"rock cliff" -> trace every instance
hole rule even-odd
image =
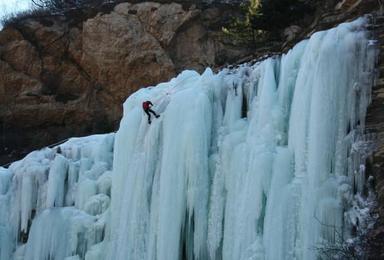
[[[142,2],[134,4],[130,3],[121,3],[85,19],[78,19],[79,14],[69,16],[42,16],[30,19],[25,19],[9,26],[0,32],[0,144],[1,164],[16,158],[22,153],[73,136],[116,130],[122,111],[122,103],[128,96],[139,88],[168,80],[183,69],[194,69],[200,71],[209,66],[214,67],[237,59],[249,53],[248,49],[234,46],[223,41],[221,35],[221,26],[233,11],[225,5],[208,7],[201,9],[192,4],[188,6],[175,3]]]

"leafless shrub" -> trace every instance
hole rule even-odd
[[[374,211],[376,204],[376,200],[374,194],[370,192],[368,197],[364,200],[360,197],[355,198],[355,204],[361,204],[355,210],[360,210],[363,212],[359,222],[357,218],[357,220],[352,228],[353,229],[352,236],[347,238],[340,230],[342,228],[332,225],[323,224],[315,215],[315,218],[325,230],[326,228],[333,233],[333,241],[320,241],[313,249],[317,251],[319,259],[326,260],[360,260],[367,259],[367,254],[371,246],[371,242],[369,236],[369,232],[372,230],[377,219],[377,215]]]
[[[102,11],[106,8],[110,7],[114,4],[119,2],[123,2],[125,0],[30,0],[34,3],[34,8],[24,11],[10,14],[4,17],[0,20],[0,24],[1,24],[5,27],[13,25],[17,25],[21,21],[32,18],[40,18],[56,16],[61,16],[65,17],[70,20],[73,20],[85,18],[92,13],[87,12],[87,10],[98,10]],[[50,22],[46,19],[40,19],[40,22]]]
[[[5,16],[1,19],[0,23],[5,27],[17,24],[20,21],[32,18],[49,16],[51,15],[50,11],[44,8],[35,8],[33,9],[32,9],[16,13],[13,13]]]
[[[42,8],[47,9],[53,12],[66,12],[64,11],[79,9],[87,7],[94,7],[96,8],[106,3],[112,3],[116,1],[94,0],[32,0],[33,4],[39,8]]]

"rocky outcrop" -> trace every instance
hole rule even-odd
[[[26,19],[14,25],[9,26],[0,32],[0,155],[0,164],[8,161],[10,156],[14,159],[12,151],[24,148],[28,151],[71,136],[110,131],[116,129],[122,113],[122,103],[128,96],[139,88],[168,80],[183,69],[193,69],[201,71],[207,66],[216,67],[226,61],[233,61],[250,52],[246,49],[233,47],[230,43],[223,43],[220,37],[221,26],[233,11],[224,6],[200,9],[193,5],[186,7],[176,3],[166,3],[144,2],[135,4],[123,3],[117,5],[107,12],[100,13],[83,21],[75,21],[64,16],[46,17],[44,16],[32,19]]]

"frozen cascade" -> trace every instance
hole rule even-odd
[[[355,182],[356,169],[351,166],[351,148],[356,134],[364,128],[365,111],[370,101],[370,92],[375,59],[375,50],[368,47],[368,32],[364,29],[366,20],[362,18],[352,23],[343,24],[332,30],[316,33],[308,40],[301,42],[283,57],[273,57],[253,65],[243,65],[236,69],[226,69],[215,75],[209,68],[202,75],[187,70],[168,83],[159,84],[156,88],[144,88],[128,98],[124,105],[124,115],[115,139],[109,246],[108,259],[235,259],[316,259],[317,252],[314,248],[325,241],[336,244],[335,229],[348,238],[353,224],[344,214],[352,205],[354,192],[361,184]],[[140,105],[145,100],[152,100],[161,117],[148,126]]]
[[[361,18],[351,23],[343,24],[331,30],[316,33],[308,40],[301,42],[285,55],[273,57],[252,65],[245,64],[233,69],[225,69],[216,74],[208,69],[201,75],[193,71],[185,71],[169,82],[141,90],[130,96],[124,104],[124,114],[118,133],[71,139],[58,147],[33,152],[22,160],[14,163],[8,169],[0,168],[0,260],[19,259],[43,260],[48,259],[122,260],[155,259],[161,260],[186,259],[236,260],[241,259],[317,259],[318,252],[313,248],[322,243],[336,243],[335,230],[346,239],[352,237],[351,231],[361,216],[356,205],[356,198],[365,186],[364,167],[357,163],[359,134],[363,132],[366,109],[370,101],[370,90],[373,79],[376,50],[369,45],[369,33],[365,29],[368,20]],[[155,104],[154,109],[162,115],[149,125],[141,107],[143,100],[150,100]]]
[[[110,172],[112,165],[114,134],[98,135],[81,138],[73,138],[61,145],[53,148],[46,148],[31,153],[22,160],[14,163],[8,169],[0,168],[0,260],[18,259],[33,260],[55,259],[59,260],[71,256],[67,259],[83,259],[89,249],[102,242],[105,231],[106,217],[108,209],[111,183]],[[82,188],[89,182],[94,183],[97,195],[90,194],[88,189]],[[76,198],[85,202],[80,206],[74,204]],[[27,235],[29,235],[27,243],[23,244]]]

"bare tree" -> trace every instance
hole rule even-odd
[[[103,3],[107,1],[100,0],[31,0],[35,6],[46,9],[59,12],[73,9],[77,9],[85,7],[96,7],[103,4]]]

